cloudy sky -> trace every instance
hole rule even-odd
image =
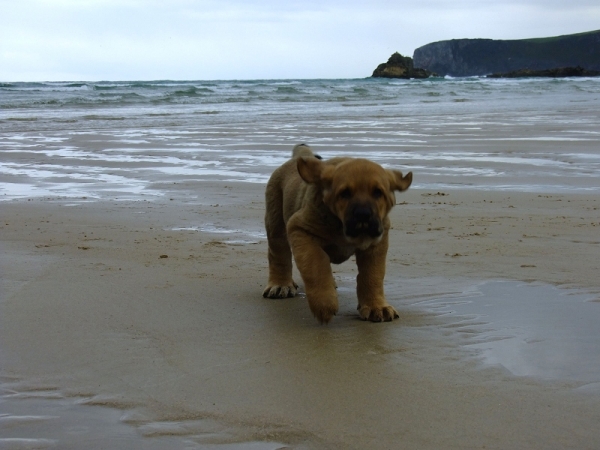
[[[595,0],[240,0],[0,0],[0,81],[14,81],[208,79],[355,78],[368,77],[378,64],[385,61],[395,51],[412,57],[414,49],[431,42],[456,38],[517,39],[563,35],[600,29],[600,1]]]

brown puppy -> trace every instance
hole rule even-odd
[[[274,171],[267,185],[265,222],[268,240],[269,279],[262,296],[269,298],[294,297],[298,286],[292,278],[292,254],[303,280],[310,309],[319,321],[328,323],[338,310],[338,300],[330,263],[339,264],[355,255],[358,268],[357,285],[358,309],[361,318],[375,322],[391,321],[399,317],[394,308],[387,303],[383,288],[390,221],[387,215],[395,204],[394,192],[407,190],[412,181],[412,172],[404,176],[399,171],[387,170],[367,159],[339,158],[322,161],[304,143],[294,147],[292,158]]]

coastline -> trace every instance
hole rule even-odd
[[[386,286],[388,299],[400,313],[401,319],[390,324],[369,324],[356,319],[354,291],[354,268],[351,262],[336,267],[341,309],[329,326],[318,326],[302,297],[280,301],[264,300],[261,295],[266,276],[266,240],[262,234],[263,188],[262,184],[203,182],[203,202],[178,198],[149,201],[96,201],[39,198],[4,202],[1,225],[2,309],[0,328],[3,392],[59,392],[63,399],[84,399],[83,404],[108,406],[122,411],[121,421],[133,427],[144,442],[176,437],[204,448],[219,444],[227,448],[252,444],[259,448],[390,448],[400,444],[413,448],[591,448],[599,446],[600,396],[595,382],[515,376],[502,367],[483,364],[479,352],[462,345],[461,335],[481,333],[472,317],[448,314],[447,306],[461,299],[474,284],[491,280],[535,281],[588,293],[595,307],[600,294],[597,278],[598,195],[578,193],[554,194],[456,190],[441,192],[414,188],[399,196],[392,217]],[[32,424],[7,430],[13,433],[37,430]],[[540,316],[555,320],[550,310],[539,310]]]

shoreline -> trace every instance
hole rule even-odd
[[[150,201],[86,201],[38,199],[2,202],[1,243],[2,291],[0,328],[3,388],[21,392],[58,392],[65,398],[83,398],[85,403],[122,409],[125,422],[133,426],[142,443],[174,436],[202,445],[246,443],[269,449],[268,442],[300,448],[364,448],[376,442],[383,448],[400,444],[417,448],[580,448],[600,445],[595,426],[600,418],[600,396],[596,395],[597,382],[515,376],[502,367],[483,363],[480,350],[464,345],[498,324],[480,319],[463,300],[475,284],[490,280],[534,281],[589,293],[587,306],[598,306],[600,286],[596,280],[600,199],[592,194],[534,194],[507,192],[433,191],[412,189],[400,195],[392,214],[386,290],[389,301],[400,311],[401,319],[390,324],[369,324],[356,319],[353,267],[351,262],[334,267],[340,299],[340,312],[329,326],[318,326],[302,296],[282,301],[263,300],[261,293],[266,277],[266,239],[262,236],[263,186],[228,183],[205,183],[203,201],[183,197]],[[14,432],[42,433],[39,423],[16,427]],[[552,323],[553,310],[535,312]],[[467,311],[452,315],[453,304],[462,304]]]

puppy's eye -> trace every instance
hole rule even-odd
[[[379,188],[374,188],[372,192],[372,197],[376,199],[378,199],[382,197],[383,195],[383,191]]]
[[[346,188],[339,192],[338,196],[343,199],[349,199],[352,197],[352,193],[350,189],[348,188]]]

